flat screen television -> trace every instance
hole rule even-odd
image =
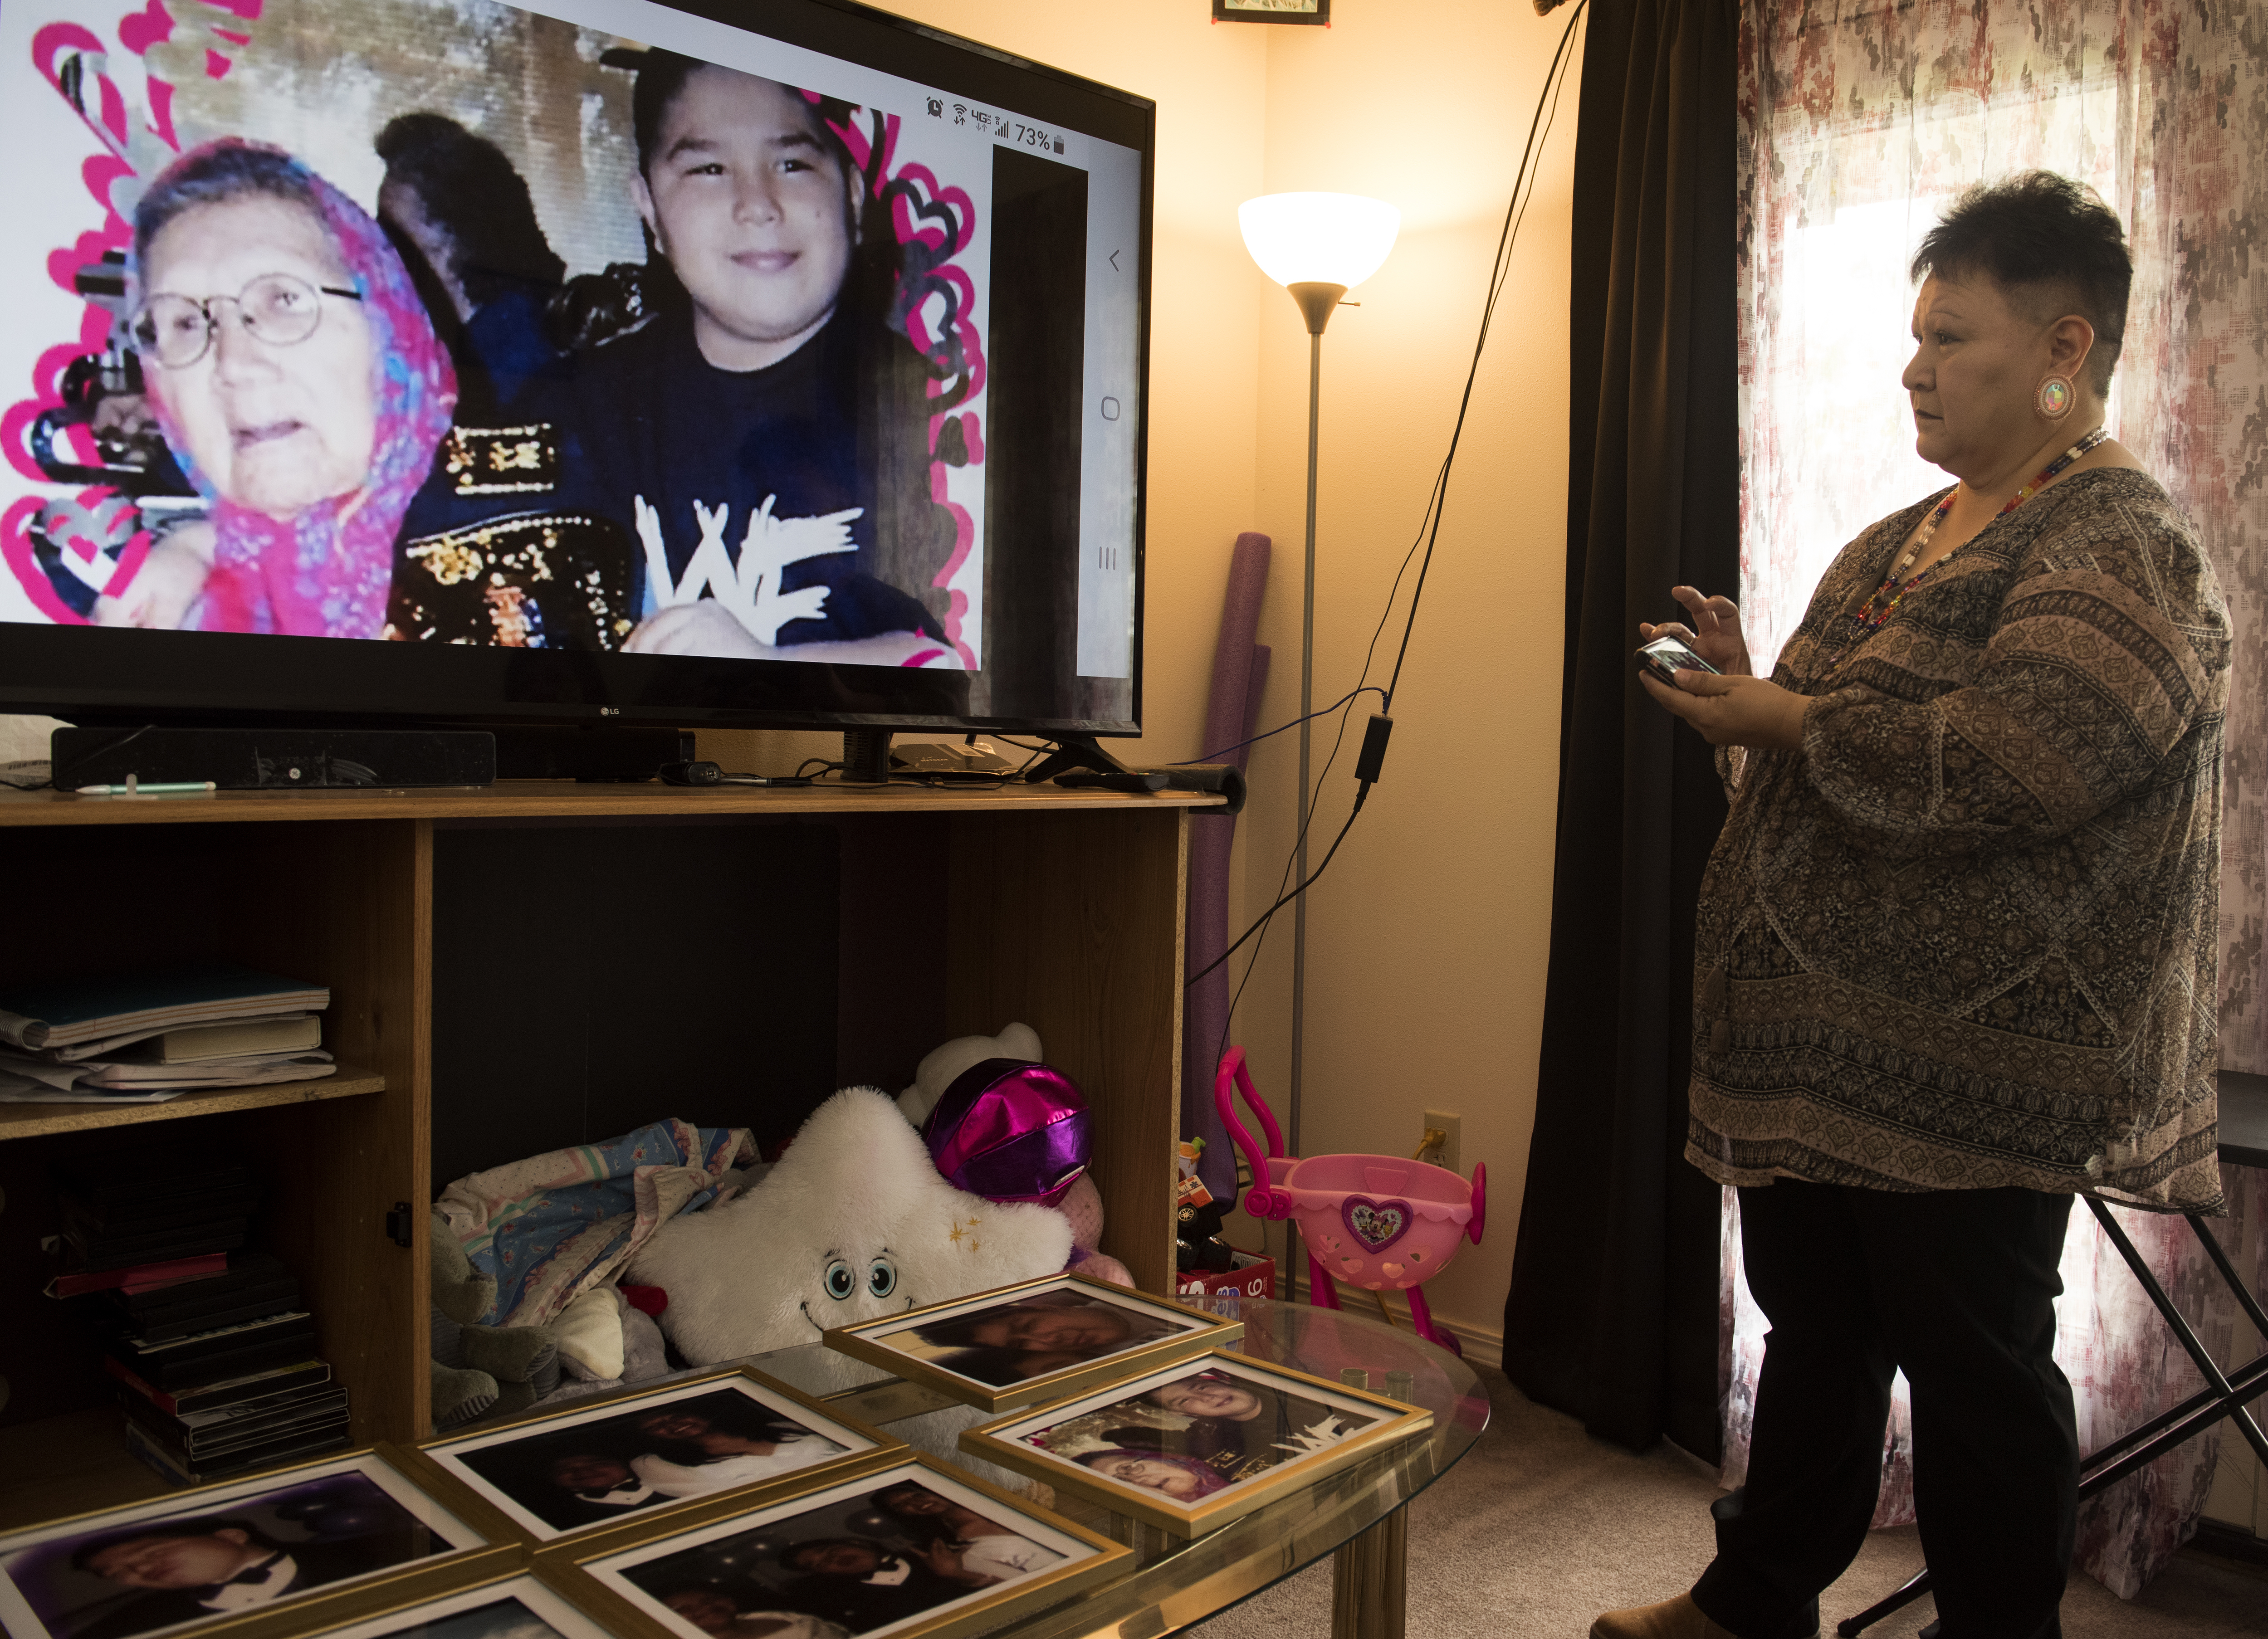
[[[1123,734],[1139,731],[1146,352],[1154,109],[1149,101],[843,0],[0,0],[0,709],[99,723],[890,727]]]

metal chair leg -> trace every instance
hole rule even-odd
[[[2227,1374],[2212,1360],[2124,1230],[2100,1200],[2083,1197],[2105,1232],[2208,1385],[2178,1406],[2092,1452],[2082,1463],[2081,1501],[2095,1494],[2228,1417],[2264,1463],[2268,1465],[2268,1436],[2245,1403],[2268,1393],[2268,1353]],[[2268,1343],[2268,1317],[2202,1219],[2196,1214],[2183,1215],[2264,1343]],[[1904,1586],[1865,1611],[1837,1625],[1839,1639],[1851,1639],[1930,1591],[1926,1567]]]
[[[1930,1574],[1926,1567],[1904,1585],[1866,1610],[1839,1623],[1837,1631],[1841,1639],[1853,1639],[1867,1627],[1886,1618],[1930,1591]]]

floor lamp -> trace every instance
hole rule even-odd
[[[1305,882],[1309,871],[1305,819],[1312,794],[1311,731],[1318,466],[1321,348],[1329,318],[1350,290],[1374,274],[1394,247],[1401,215],[1392,204],[1359,195],[1311,192],[1268,195],[1247,201],[1238,209],[1241,231],[1252,258],[1270,278],[1285,286],[1305,320],[1311,341],[1300,697],[1298,839],[1294,883]],[[1302,1079],[1307,900],[1303,893],[1294,902],[1293,962],[1287,1121],[1290,1154],[1300,1154]]]

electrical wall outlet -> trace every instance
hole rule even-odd
[[[1424,1113],[1421,1138],[1425,1129],[1438,1129],[1446,1135],[1442,1142],[1420,1158],[1424,1161],[1453,1172],[1462,1172],[1461,1116],[1430,1110]]]

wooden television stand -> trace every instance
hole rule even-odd
[[[158,1141],[222,1149],[253,1163],[270,1190],[254,1238],[295,1268],[318,1319],[320,1350],[350,1392],[356,1445],[429,1434],[429,1203],[435,1193],[435,926],[467,914],[447,869],[452,832],[506,832],[556,849],[625,826],[663,845],[678,827],[731,827],[754,849],[783,821],[830,827],[841,847],[842,1039],[884,1033],[914,996],[937,1040],[1027,1021],[1095,1110],[1094,1175],[1108,1209],[1104,1246],[1152,1293],[1173,1289],[1173,1151],[1179,1129],[1184,885],[1190,813],[1220,799],[1188,794],[1123,795],[1027,785],[980,793],[912,788],[768,790],[509,782],[485,790],[269,792],[133,800],[0,791],[0,828],[12,867],[0,983],[223,957],[332,988],[323,1030],[340,1070],[325,1080],[186,1095],[161,1105],[0,1105],[0,1287],[9,1398],[0,1408],[0,1529],[159,1493],[161,1483],[125,1452],[95,1347],[69,1306],[40,1295],[51,1269],[38,1237],[55,1231],[48,1165]],[[891,915],[907,872],[924,872],[921,915]],[[860,952],[886,953],[897,983],[859,983]],[[613,952],[622,963],[666,962],[666,950]],[[549,1144],[482,1160],[495,1165]]]

